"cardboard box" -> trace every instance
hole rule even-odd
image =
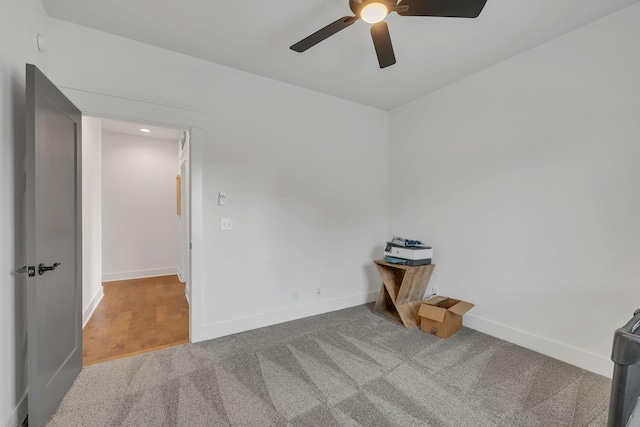
[[[462,328],[462,316],[472,308],[474,304],[442,296],[436,296],[422,302],[418,314],[420,318],[420,326],[422,331],[444,338],[450,337]]]

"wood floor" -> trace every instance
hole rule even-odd
[[[83,365],[88,365],[116,359],[189,342],[189,309],[185,294],[185,285],[179,281],[177,275],[108,282],[103,283],[104,296],[83,331]]]

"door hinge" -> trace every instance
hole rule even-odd
[[[22,274],[27,273],[28,275],[28,277],[35,277],[36,273],[36,267],[34,266],[24,266],[17,270],[17,273],[21,273]]]

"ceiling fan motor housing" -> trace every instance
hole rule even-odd
[[[373,3],[380,3],[386,5],[390,9],[398,3],[394,0],[349,0],[349,5],[354,14],[358,17],[360,17],[360,11],[367,5]]]

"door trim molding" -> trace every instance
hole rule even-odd
[[[191,241],[192,247],[190,260],[189,289],[188,299],[190,303],[189,317],[190,341],[203,328],[202,323],[203,316],[202,293],[204,285],[204,221],[203,214],[204,210],[203,173],[203,152],[205,129],[204,125],[205,119],[204,112],[188,107],[173,105],[169,105],[157,102],[101,93],[83,89],[59,86],[61,90],[85,115],[122,120],[142,122],[156,125],[176,127],[190,130],[190,186]],[[194,300],[193,295],[198,295]]]

